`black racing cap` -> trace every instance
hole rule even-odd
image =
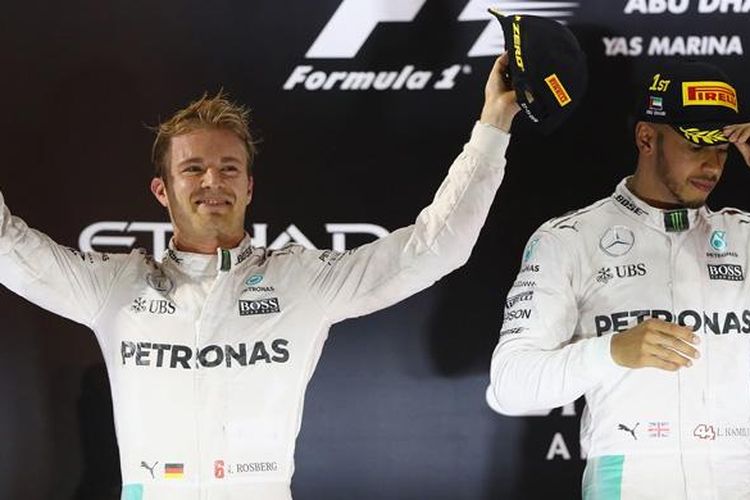
[[[726,74],[715,66],[707,63],[692,61],[668,62],[651,72],[651,77],[643,84],[642,97],[638,111],[638,120],[671,125],[680,135],[690,142],[700,145],[714,145],[729,142],[722,132],[723,126],[740,122],[737,93]]]
[[[552,19],[528,15],[506,16],[491,8],[489,10],[499,21],[503,30],[510,59],[509,75],[523,114],[534,127],[543,133],[550,133],[562,123],[572,112],[582,99],[587,86],[588,72],[585,55],[575,37],[569,29]]]

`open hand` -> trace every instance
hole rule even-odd
[[[619,365],[631,368],[653,367],[671,371],[692,365],[691,359],[697,359],[700,355],[693,345],[699,343],[700,339],[691,329],[657,319],[649,319],[626,331],[614,335],[611,340],[611,354],[614,361]]]

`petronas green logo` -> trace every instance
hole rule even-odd
[[[726,231],[713,231],[710,241],[711,247],[715,250],[719,252],[725,251],[727,247],[726,238]]]
[[[528,262],[534,255],[536,247],[539,242],[539,238],[534,238],[536,239],[531,240],[527,246],[524,252],[523,259],[523,263]]]

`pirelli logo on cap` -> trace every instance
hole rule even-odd
[[[571,102],[571,98],[559,79],[556,74],[552,74],[545,79],[546,83],[550,89],[561,107],[563,107]]]
[[[682,86],[683,106],[722,106],[738,111],[736,91],[732,86],[726,83],[718,81],[699,81],[695,82],[683,82]]]
[[[522,71],[525,71],[521,45],[521,39],[520,16],[515,16],[512,24],[513,34],[513,42],[514,54],[517,67]]]

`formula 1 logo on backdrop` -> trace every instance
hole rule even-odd
[[[413,23],[428,0],[342,0],[338,8],[306,52],[305,59],[354,59],[380,23]],[[308,64],[296,66],[282,87],[286,90],[303,89],[308,91],[327,90],[394,90],[453,89],[459,75],[471,73],[471,66],[463,63],[455,63],[439,70],[418,68],[414,62],[388,71],[349,70],[325,71]],[[458,22],[485,21],[487,25],[473,45],[468,49],[467,58],[495,56],[504,50],[505,44],[501,27],[486,10],[491,7],[508,14],[530,14],[558,19],[563,22],[573,15],[573,10],[579,6],[579,2],[547,1],[469,0],[457,18]]]

